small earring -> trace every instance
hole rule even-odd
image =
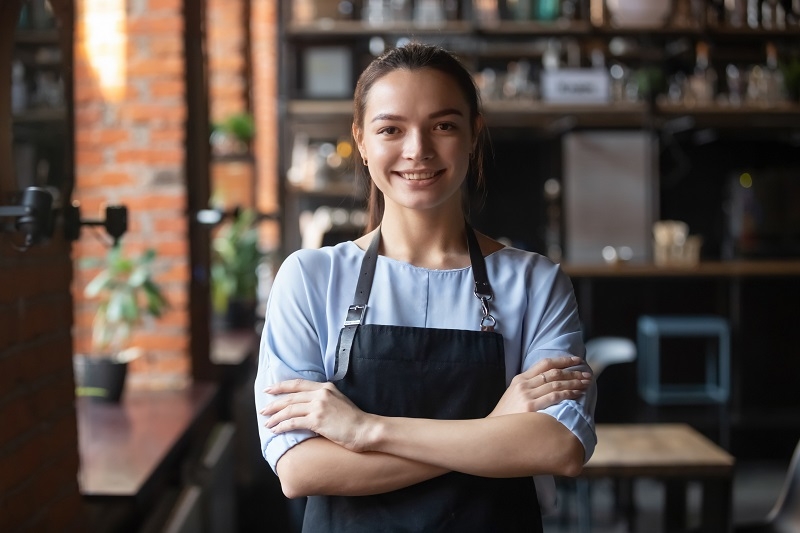
[[[368,160],[365,158],[363,158],[363,164],[364,166],[368,166]]]

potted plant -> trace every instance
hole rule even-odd
[[[99,302],[93,321],[92,332],[92,353],[82,356],[76,356],[76,380],[78,384],[76,394],[110,402],[118,402],[122,393],[128,364],[141,352],[130,345],[133,329],[141,323],[145,316],[160,317],[167,306],[167,302],[153,278],[152,265],[155,258],[155,250],[148,249],[135,259],[126,257],[118,244],[108,251],[102,270],[85,286],[84,295]]]
[[[222,156],[240,154],[246,154],[249,150],[249,146],[255,135],[255,123],[252,115],[246,112],[230,114],[223,120],[212,125],[212,129],[210,140],[214,154]]]
[[[256,214],[252,209],[237,210],[233,220],[219,229],[212,242],[211,282],[212,294],[212,307],[218,316],[225,316],[226,327],[239,328],[250,327],[254,324],[258,283],[257,270],[264,256],[259,247],[257,229],[254,225]]]

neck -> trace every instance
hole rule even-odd
[[[470,265],[465,232],[464,216],[460,209],[456,212],[421,213],[404,211],[395,213],[390,207],[384,214],[381,226],[382,240],[381,250],[385,256],[420,267],[435,269],[446,269],[461,268]]]

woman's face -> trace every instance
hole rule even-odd
[[[445,207],[461,209],[460,188],[467,174],[474,135],[470,120],[468,105],[459,87],[448,75],[433,69],[396,70],[380,78],[369,90],[366,101],[363,129],[354,129],[354,136],[363,159],[367,160],[370,174],[377,187],[383,192],[387,210],[395,208],[429,210]]]

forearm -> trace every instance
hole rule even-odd
[[[313,495],[359,496],[384,493],[406,487],[445,474],[447,469],[405,458],[378,452],[355,453],[322,437],[317,437],[305,441],[288,450],[277,463],[277,472],[285,495],[290,498]]]
[[[584,449],[577,437],[562,424],[550,416],[542,413],[523,413],[473,420],[440,420],[379,417],[366,445],[366,449],[435,465],[441,468],[484,477],[515,477],[543,474],[574,476],[580,472],[583,463]]]

